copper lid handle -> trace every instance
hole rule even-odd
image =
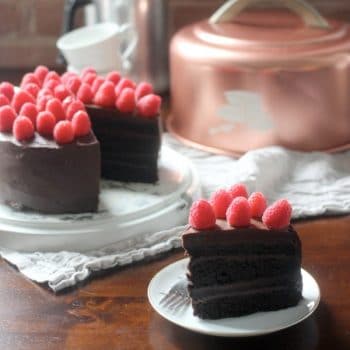
[[[322,29],[329,29],[330,26],[327,20],[312,6],[303,0],[228,0],[210,17],[209,22],[212,24],[216,24],[234,20],[240,13],[249,7],[257,4],[266,2],[271,3],[275,5],[282,5],[289,9],[298,15],[303,18],[304,23],[308,26],[317,28]]]

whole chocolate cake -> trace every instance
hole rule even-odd
[[[93,68],[87,68],[79,75],[68,72],[61,76],[43,66],[39,66],[32,72],[24,75],[20,87],[15,89],[13,85],[7,82],[0,83],[0,201],[20,210],[32,210],[51,214],[94,212],[98,207],[99,185],[102,169],[102,177],[113,180],[152,183],[158,181],[158,155],[160,147],[161,133],[159,113],[161,98],[153,93],[152,85],[145,83],[136,84],[128,79],[122,78],[118,72],[111,72],[105,77],[100,77]]]
[[[241,196],[236,197],[232,195],[231,202],[223,200],[223,189],[218,197],[214,195],[210,203],[203,200],[194,203],[190,216],[190,225],[182,235],[183,246],[190,259],[188,270],[189,291],[191,298],[194,314],[205,319],[214,319],[239,316],[260,311],[270,311],[295,306],[300,300],[302,295],[301,258],[301,243],[297,233],[289,223],[290,213],[288,201],[279,201],[265,210],[263,201],[255,200],[255,193],[248,199]],[[216,217],[222,208],[227,209],[227,220]],[[263,216],[263,222],[259,219],[252,219],[252,213],[256,214],[258,210]],[[228,190],[226,194],[231,195]]]

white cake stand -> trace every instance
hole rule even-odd
[[[194,198],[199,197],[200,193],[198,177],[189,160],[164,145],[160,151],[159,170],[159,181],[155,184],[147,184],[125,183],[103,180],[101,185],[100,202],[98,213],[54,215],[45,215],[34,212],[25,212],[17,211],[5,205],[0,205],[0,246],[21,251],[56,251],[67,250],[80,252],[99,248],[109,244],[147,234],[169,229],[186,223],[189,208]]]

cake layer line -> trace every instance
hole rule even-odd
[[[294,290],[300,292],[302,288],[302,279],[300,270],[292,275],[289,274],[275,278],[262,278],[249,281],[239,282],[231,284],[219,285],[197,288],[189,287],[189,291],[193,302],[201,302],[229,296],[251,296],[257,293],[262,293],[286,290]]]

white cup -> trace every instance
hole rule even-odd
[[[131,25],[127,24],[120,26],[111,22],[105,22],[99,24],[83,27],[72,31],[64,35],[58,39],[57,44],[58,49],[62,52],[66,59],[68,64],[69,70],[73,70],[79,72],[86,67],[93,67],[99,73],[103,73],[115,70],[125,73],[128,65],[128,59],[135,49],[137,40],[136,35],[131,36],[130,33],[133,29]],[[126,49],[122,50],[121,45],[129,40]]]

